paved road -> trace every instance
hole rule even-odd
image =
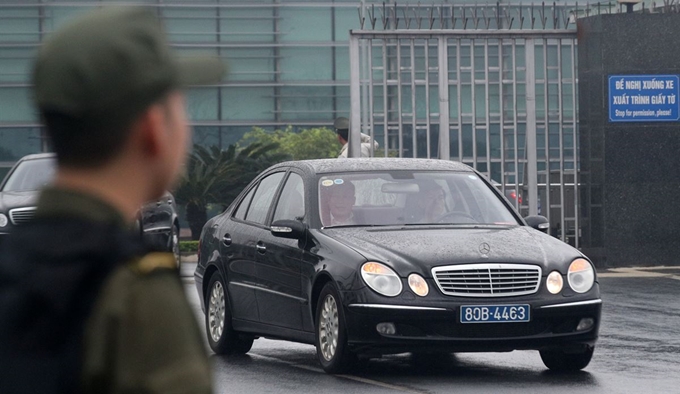
[[[544,367],[536,351],[517,351],[509,353],[491,353],[457,354],[446,359],[414,360],[408,355],[390,356],[362,363],[352,375],[328,376],[319,368],[313,346],[263,339],[257,339],[249,355],[235,357],[211,356],[217,393],[466,393],[680,393],[680,268],[654,268],[634,270],[628,269],[604,272],[600,280],[604,302],[601,335],[593,360],[586,370],[578,373],[562,375],[549,372]],[[195,265],[188,262],[183,269],[187,294],[202,328],[203,316],[191,277]]]

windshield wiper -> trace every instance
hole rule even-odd
[[[367,227],[378,227],[393,226],[397,226],[400,224],[349,224],[345,225],[341,225],[327,226],[322,227],[322,229],[341,228],[346,228]]]
[[[493,228],[504,227],[502,228],[514,226],[509,224],[485,223],[405,223],[400,225],[401,226],[459,226],[474,227],[478,228],[485,227]]]

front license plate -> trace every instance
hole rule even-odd
[[[487,305],[465,306],[461,306],[460,311],[460,319],[461,323],[494,323],[517,322],[530,322],[530,306],[526,304],[522,305]]]

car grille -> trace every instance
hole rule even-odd
[[[25,224],[33,219],[35,213],[36,207],[29,207],[25,208],[20,208],[9,210],[9,214],[12,224],[17,225]]]
[[[532,294],[538,290],[541,276],[541,270],[539,266],[513,264],[467,264],[439,267],[432,268],[433,277],[439,288],[445,295],[471,297],[499,297]]]
[[[476,339],[496,339],[533,336],[548,333],[552,333],[554,328],[546,318],[533,318],[533,321],[522,323],[510,323],[496,324],[492,323],[480,324],[437,324],[433,325],[432,329],[436,335],[440,335],[446,337]],[[572,325],[574,330],[577,325]]]

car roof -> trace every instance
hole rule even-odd
[[[474,172],[472,168],[462,163],[448,160],[404,158],[353,158],[349,159],[325,159],[292,161],[281,163],[272,167],[296,167],[307,170],[318,174],[327,173],[350,172],[375,171],[392,171],[405,170],[428,171],[445,171]]]
[[[57,157],[56,156],[55,153],[40,153],[36,154],[31,154],[24,156],[19,160],[21,161],[38,159],[51,158],[53,159]]]

